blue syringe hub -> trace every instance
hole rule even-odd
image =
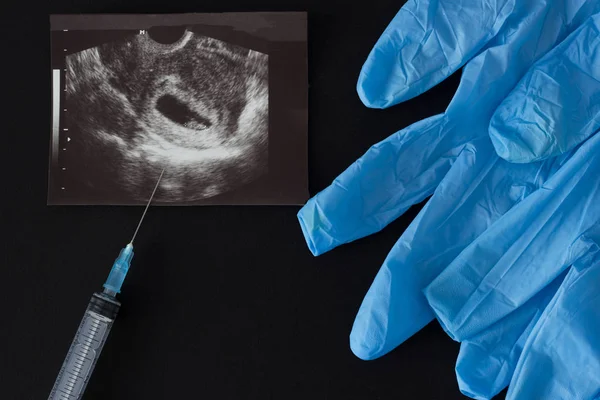
[[[122,249],[118,257],[115,261],[113,265],[109,275],[106,281],[103,286],[107,290],[114,293],[119,293],[124,280],[130,267],[130,264],[134,254],[133,250],[133,246],[130,242],[126,247]]]

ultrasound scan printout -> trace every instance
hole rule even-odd
[[[163,168],[164,174],[154,198],[154,204],[173,205],[237,204],[302,204],[308,199],[307,176],[307,93],[306,17],[305,13],[226,13],[220,14],[146,15],[59,15],[51,16],[52,62],[52,117],[48,201],[51,205],[137,205],[146,202]]]

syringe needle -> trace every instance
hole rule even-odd
[[[132,245],[141,225],[143,221],[150,204],[155,194],[161,180],[165,170],[164,167],[160,175],[152,193],[145,208],[141,218],[130,242],[131,246]]]
[[[164,169],[163,169],[148,202],[136,229],[132,239],[129,244],[122,249],[114,263],[107,279],[103,286],[104,286],[104,293],[113,297],[120,292],[121,287],[130,267],[131,261],[133,257],[133,242],[142,223],[151,202],[156,192],[164,172]]]

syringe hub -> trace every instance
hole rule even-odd
[[[119,293],[130,266],[131,260],[134,254],[133,250],[133,246],[130,242],[126,247],[122,249],[118,257],[115,261],[108,277],[104,284],[105,292]]]

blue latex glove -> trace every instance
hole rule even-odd
[[[494,8],[478,0],[460,2],[460,9],[452,1],[408,2],[394,19],[373,50],[362,71],[358,86],[359,95],[368,106],[385,107],[419,94],[466,63],[458,91],[445,113],[414,124],[374,146],[360,159],[339,176],[333,184],[308,202],[298,216],[309,247],[315,255],[382,229],[412,205],[435,193],[428,203],[391,251],[363,302],[351,333],[351,348],[362,359],[372,359],[388,352],[432,320],[433,315],[421,290],[468,245],[512,207],[543,184],[562,164],[569,154],[542,162],[519,165],[508,163],[497,156],[488,134],[489,123],[494,111],[532,65],[590,14],[589,7],[581,1],[523,2],[496,2]]]
[[[459,256],[434,279],[425,290],[425,294],[438,319],[452,337],[459,341],[470,337],[479,332],[525,303],[572,263],[570,244],[600,218],[600,135],[596,134],[584,143],[573,155],[542,187],[515,206],[461,252]],[[590,68],[586,77],[596,77],[595,84],[589,82],[588,92],[596,101],[600,100],[600,13],[591,18],[562,44],[557,49],[559,53],[580,56],[583,50],[591,50]],[[579,87],[574,85],[563,87],[563,92],[580,91]],[[581,37],[585,38],[585,48],[575,45]],[[548,106],[540,102],[538,108],[543,113]],[[553,115],[560,121],[562,110]],[[597,123],[594,117],[587,124]],[[563,57],[559,64],[567,64]],[[583,69],[581,65],[576,65],[579,70]]]
[[[598,306],[598,295],[587,295],[589,290],[574,291],[571,287],[574,278],[581,285],[597,285],[598,281],[578,280],[591,261],[577,261],[556,296],[556,289],[566,275],[561,270],[567,267],[584,252],[597,252],[600,228],[598,224],[585,234],[580,233],[600,216],[599,205],[600,165],[596,155],[600,148],[600,138],[594,137],[581,147],[543,187],[504,216],[462,253],[425,291],[435,308],[456,307],[455,300],[460,303],[464,297],[458,293],[471,290],[476,281],[474,274],[481,275],[470,304],[481,302],[485,311],[479,309],[470,314],[467,326],[449,330],[452,336],[463,340],[456,370],[461,391],[468,396],[479,399],[490,399],[512,381],[508,399],[590,399],[600,395],[600,314],[591,308],[591,304]],[[533,75],[540,73],[548,78],[552,72],[559,77],[553,81],[563,81],[561,97],[592,104],[600,95],[599,72],[590,67],[598,62],[600,16],[596,15],[587,21],[532,69],[523,81],[528,82]],[[568,106],[556,109],[556,103],[538,101],[535,108],[539,115],[552,115],[547,136],[568,138],[567,132],[572,131],[579,135],[583,127],[597,125],[597,115],[593,106],[573,118]],[[526,91],[517,89],[506,99],[517,109],[526,109],[531,100]],[[514,136],[523,137],[530,133],[530,124],[513,126]],[[551,283],[534,295],[537,278]],[[573,56],[588,54],[587,58],[575,68]],[[559,322],[548,317],[558,306],[560,310]],[[504,253],[503,244],[512,241],[513,248]],[[443,299],[437,290],[442,286],[447,290]],[[532,230],[527,234],[520,235],[526,226]],[[490,247],[496,255],[488,260]],[[464,304],[464,315],[469,314],[468,305]],[[501,282],[494,280],[502,274]],[[547,310],[547,303],[555,295]],[[495,322],[499,315],[507,315]],[[452,297],[449,304],[442,303]],[[511,311],[506,312],[507,303]]]

